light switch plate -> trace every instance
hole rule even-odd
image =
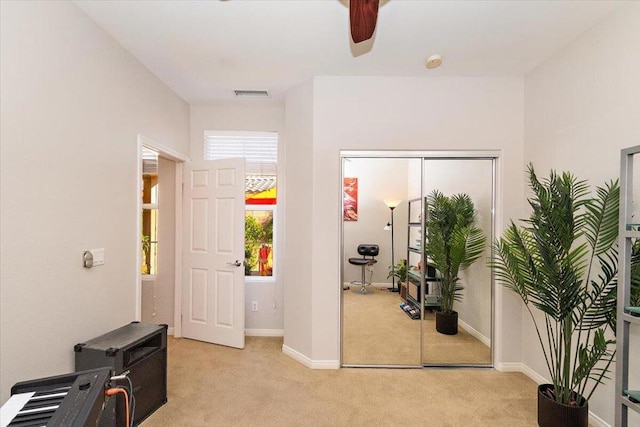
[[[101,248],[97,249],[92,249],[91,252],[93,256],[93,266],[105,265],[104,264],[104,248]]]

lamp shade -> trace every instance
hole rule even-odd
[[[384,200],[385,205],[391,209],[393,209],[397,207],[400,204],[401,200]]]

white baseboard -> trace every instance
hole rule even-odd
[[[311,359],[304,355],[284,345],[282,346],[283,353],[297,361],[307,367],[313,369],[340,369],[340,362],[337,360],[320,360],[320,361]]]
[[[502,372],[519,372],[524,374],[532,380],[538,385],[551,382],[543,377],[523,363],[495,363],[495,369]]]
[[[459,326],[464,329],[464,330],[484,344],[488,347],[491,347],[491,340],[469,325],[465,322],[459,319]]]
[[[592,427],[611,427],[611,426],[599,417],[594,414],[592,413],[594,412],[589,411],[589,425]]]
[[[497,363],[493,366],[497,371],[504,372],[523,372],[522,369],[523,364],[521,363]]]
[[[280,329],[245,329],[245,336],[249,336],[270,337],[284,337],[284,330]]]
[[[167,330],[167,335],[173,336],[174,334],[174,328],[172,327],[168,327]]]
[[[502,372],[520,372],[524,374],[539,385],[545,383],[549,383],[551,382],[533,370],[523,363],[500,363],[495,365],[495,369]],[[589,425],[592,427],[611,427],[611,426],[591,411],[589,411]]]

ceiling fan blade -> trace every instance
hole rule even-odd
[[[372,37],[375,30],[378,14],[379,0],[350,0],[349,8],[350,12],[350,21],[351,33],[354,43],[359,43],[369,39]]]

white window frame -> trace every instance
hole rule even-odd
[[[273,246],[272,251],[273,265],[272,276],[244,276],[246,283],[272,283],[276,282],[277,269],[276,252],[276,248],[280,243],[277,238],[277,200],[275,205],[245,204],[245,211],[269,210],[273,211]],[[203,158],[206,160],[211,160],[207,155],[207,141],[209,137],[221,136],[222,137],[273,137],[275,134],[276,140],[275,166],[276,170],[276,188],[278,187],[277,162],[277,153],[279,149],[279,133],[273,131],[269,132],[249,131],[225,131],[205,130],[203,144]],[[247,174],[258,174],[261,172],[252,170],[249,162],[247,162]]]

